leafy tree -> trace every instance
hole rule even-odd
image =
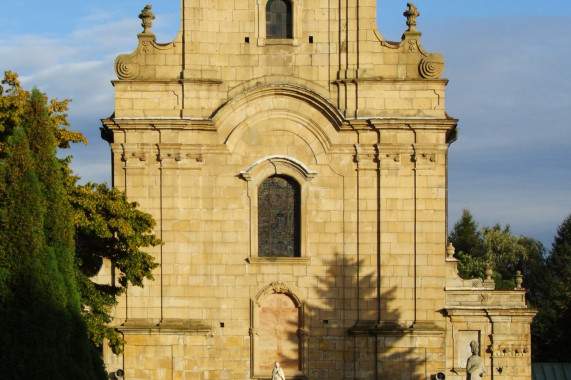
[[[151,232],[155,225],[153,218],[148,214],[138,210],[137,202],[128,202],[124,193],[116,189],[110,189],[104,184],[89,183],[85,185],[76,185],[71,188],[71,199],[75,212],[76,240],[76,260],[79,268],[77,280],[82,294],[82,301],[85,306],[84,316],[89,328],[90,339],[97,345],[101,345],[106,338],[114,352],[120,352],[122,345],[122,339],[116,331],[107,325],[112,319],[108,313],[110,308],[115,305],[117,296],[123,293],[130,284],[142,287],[144,278],[153,279],[151,270],[158,266],[150,256],[139,248],[159,245],[160,241]],[[98,272],[103,260],[109,260],[120,272],[118,284],[96,284],[89,279]]]
[[[71,210],[63,185],[63,179],[55,153],[54,127],[49,116],[44,96],[34,89],[23,104],[23,112],[16,112],[12,106],[18,102],[3,102],[9,107],[0,109],[4,132],[9,131],[12,135],[2,137],[2,159],[0,163],[0,200],[0,269],[0,323],[2,327],[0,338],[2,342],[0,371],[6,378],[31,378],[56,379],[69,376],[79,379],[105,379],[106,375],[101,360],[88,341],[86,327],[80,313],[79,295],[75,283],[73,252],[73,224],[69,217]]]
[[[456,256],[459,260],[458,267],[460,275],[464,278],[485,278],[484,271],[486,265],[490,265],[494,271],[493,277],[497,289],[515,289],[514,275],[519,269],[526,279],[526,285],[536,278],[535,275],[543,264],[544,249],[540,242],[527,237],[512,235],[509,225],[502,228],[499,224],[489,227],[478,229],[478,225],[469,211],[465,209],[460,219],[455,225],[449,236],[449,240],[456,249]]]
[[[81,313],[80,324],[85,329],[85,323],[93,346],[100,346],[106,338],[115,353],[120,352],[122,342],[119,333],[106,325],[111,319],[109,309],[116,304],[116,299],[129,285],[142,286],[145,278],[152,280],[152,271],[157,265],[149,254],[143,252],[140,248],[159,245],[160,241],[153,235],[154,221],[150,215],[138,210],[138,204],[128,202],[124,194],[118,190],[95,184],[80,185],[69,166],[71,156],[58,160],[55,156],[56,148],[68,148],[71,143],[80,142],[87,143],[83,135],[68,129],[67,113],[69,101],[49,100],[36,90],[31,93],[22,89],[16,74],[6,72],[0,91],[0,201],[0,297],[3,305],[9,303],[19,269],[18,263],[23,252],[30,252],[30,257],[43,258],[34,262],[33,270],[24,270],[25,273],[48,273],[62,285],[55,291],[50,290],[50,296],[60,299],[66,299],[70,308]],[[118,283],[99,284],[91,280],[104,260],[109,260],[120,273]],[[48,319],[57,313],[42,309],[42,313],[36,313],[39,318]],[[29,294],[35,294],[36,289],[48,291],[49,287],[42,284],[30,288]],[[40,245],[43,256],[33,254],[34,250],[23,247]],[[37,329],[34,334],[47,336],[56,330],[42,331]],[[48,300],[38,290],[37,301]],[[15,186],[16,180],[25,181],[22,187]],[[16,153],[28,149],[30,154]],[[15,238],[19,238],[18,243],[10,243]],[[43,195],[35,201],[34,195]],[[41,226],[33,224],[39,219]],[[73,276],[58,275],[64,272]],[[45,260],[49,256],[57,260]],[[32,300],[24,297],[20,300]]]
[[[22,89],[19,83],[17,75],[9,71],[7,71],[0,87],[0,154],[4,149],[4,145],[8,137],[11,136],[14,130],[21,120],[28,100],[30,96],[29,92]]]
[[[544,249],[540,242],[527,237],[513,235],[508,224],[503,229],[498,223],[492,227],[486,227],[482,228],[483,244],[486,253],[482,258],[494,268],[494,277],[497,289],[515,289],[514,275],[517,270],[521,271],[526,279],[526,286],[530,285],[531,277],[527,277],[532,271],[541,269],[536,265],[542,265]]]
[[[450,235],[450,240],[454,245],[459,236],[479,236],[479,240],[474,238],[463,250],[470,252],[483,250],[484,254],[472,255],[460,250],[457,254],[461,275],[468,277],[482,277],[485,265],[489,263],[494,269],[494,278],[497,289],[512,289],[514,285],[512,278],[515,270],[522,270],[527,301],[530,306],[539,310],[531,326],[532,338],[532,360],[538,362],[571,362],[571,352],[568,343],[571,339],[571,268],[571,215],[567,217],[558,229],[550,252],[546,256],[544,247],[536,240],[526,237],[513,235],[508,226],[502,228],[499,224],[480,229],[476,235],[472,229],[470,234],[462,235],[466,225],[473,226],[473,218],[463,215],[461,222],[457,223]],[[464,238],[464,242],[469,240]]]

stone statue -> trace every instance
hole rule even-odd
[[[484,377],[487,373],[486,369],[483,362],[482,358],[478,355],[479,351],[479,345],[477,341],[473,340],[470,344],[472,355],[468,358],[466,366],[467,378],[469,380],[477,379],[479,377]]]
[[[285,375],[283,370],[280,366],[278,362],[275,362],[275,366],[273,370],[272,371],[272,380],[285,380]]]

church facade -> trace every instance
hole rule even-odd
[[[140,13],[143,27],[136,51],[116,58],[115,109],[112,116],[103,120],[103,133],[112,150],[113,184],[157,219],[156,233],[165,243],[149,251],[160,265],[144,288],[130,288],[114,311],[113,325],[125,336],[124,353],[118,356],[106,351],[104,357],[112,378],[121,369],[126,379],[270,379],[277,363],[288,379],[467,379],[466,364],[475,340],[487,375],[496,379],[531,379],[530,324],[535,312],[525,306],[525,290],[495,291],[492,279],[462,280],[457,274],[453,248],[447,245],[447,150],[456,137],[457,121],[445,112],[444,57],[424,50],[416,25],[419,12],[410,2],[405,13],[407,29],[399,42],[387,42],[376,29],[376,0],[182,0],[181,31],[172,43],[159,44],[151,30],[153,15],[149,5]],[[108,265],[99,276],[104,280],[114,273]]]

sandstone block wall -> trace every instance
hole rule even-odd
[[[348,1],[292,0],[293,37],[281,40],[266,38],[265,26],[266,0],[183,0],[181,32],[171,44],[158,44],[149,28],[138,35],[139,45],[133,53],[119,56],[116,61],[115,113],[102,123],[113,153],[113,182],[157,219],[157,233],[165,244],[150,251],[160,264],[153,281],[142,288],[131,288],[115,310],[114,326],[126,336],[125,353],[118,357],[106,352],[108,369],[123,368],[128,379],[232,379],[269,378],[273,361],[280,360],[288,378],[325,379],[429,379],[439,372],[461,379],[462,367],[458,345],[474,335],[489,346],[522,345],[529,341],[529,321],[510,310],[526,307],[520,297],[509,311],[487,312],[488,302],[480,303],[481,311],[472,311],[473,291],[459,278],[446,260],[447,148],[455,138],[456,121],[446,115],[442,57],[422,49],[414,5],[408,10],[407,29],[399,43],[386,42],[376,29],[375,0]],[[299,257],[259,257],[258,252],[258,187],[272,174],[292,178],[300,186]],[[487,358],[490,369],[500,360],[527,379],[528,352],[517,356]]]

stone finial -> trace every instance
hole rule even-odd
[[[408,27],[408,32],[413,32],[417,31],[415,27],[417,24],[416,18],[421,15],[420,14],[420,13],[416,7],[412,2],[408,2],[407,5],[409,9],[402,14],[407,18],[407,19],[406,23]]]
[[[146,5],[141,12],[138,17],[142,20],[141,25],[144,28],[143,33],[152,33],[150,29],[152,25],[152,20],[154,20],[155,16],[151,11],[152,6],[150,5]]]
[[[495,281],[492,277],[493,273],[493,269],[490,264],[486,264],[485,268],[484,269],[484,273],[486,277],[484,281],[483,282],[485,287],[490,288],[495,288]]]
[[[484,273],[486,277],[485,281],[490,281],[492,280],[491,276],[493,275],[493,269],[490,264],[486,264],[484,271]]]
[[[447,247],[446,250],[446,256],[448,259],[452,259],[454,256],[455,252],[455,248],[451,242],[450,242]]]
[[[517,270],[515,275],[515,279],[516,289],[522,289],[523,277],[522,272],[519,270]]]

